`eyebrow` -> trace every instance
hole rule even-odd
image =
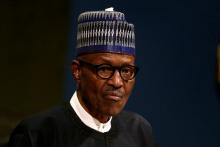
[[[106,57],[102,57],[104,56],[100,57],[101,61],[105,63],[103,64],[111,64],[112,66],[112,62],[109,60],[113,58]],[[121,66],[126,65],[130,65],[135,66],[135,62],[131,63],[126,62],[122,64],[121,65]]]

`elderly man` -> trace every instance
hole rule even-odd
[[[72,63],[72,73],[77,85],[77,89],[70,100],[64,105],[43,114],[38,115],[23,121],[18,125],[11,135],[9,143],[9,147],[97,147],[152,147],[153,143],[152,130],[150,124],[142,117],[137,114],[130,112],[122,111],[130,95],[135,82],[135,76],[139,69],[135,65],[135,45],[134,26],[126,21],[123,13],[114,11],[90,11],[80,14],[78,21],[77,43],[76,52],[76,57]]]

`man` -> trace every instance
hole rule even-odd
[[[77,89],[68,103],[62,106],[52,110],[44,114],[41,114],[23,121],[18,125],[11,135],[9,143],[9,147],[79,147],[152,147],[153,143],[152,130],[150,124],[142,117],[134,113],[122,111],[130,95],[135,82],[135,76],[138,70],[135,64],[135,47],[134,26],[126,21],[123,13],[114,11],[109,9],[105,11],[99,11],[85,12],[80,15],[78,19],[77,45],[76,52],[76,57],[72,64],[72,73],[77,85]]]

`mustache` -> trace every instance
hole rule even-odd
[[[111,95],[121,97],[123,97],[125,93],[123,89],[119,89],[107,88],[109,89],[105,89],[103,93],[105,95]]]

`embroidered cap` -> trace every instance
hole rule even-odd
[[[134,25],[126,21],[125,16],[122,12],[113,11],[113,8],[109,8],[104,11],[90,11],[79,14],[78,21],[77,39],[76,56],[78,56],[83,54],[103,52],[118,53],[131,55],[135,55],[135,42]]]

